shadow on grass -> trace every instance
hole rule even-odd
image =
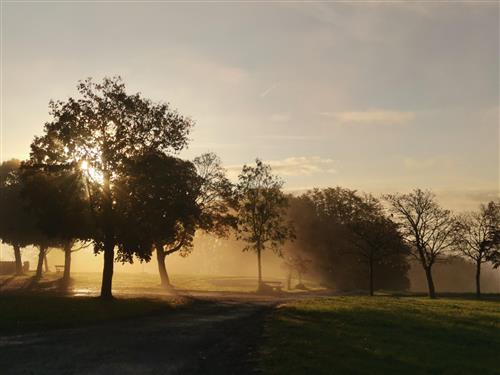
[[[99,323],[117,322],[124,319],[152,316],[174,310],[185,305],[189,302],[171,301],[147,298],[117,298],[110,300],[104,300],[98,297],[71,297],[52,294],[2,294],[0,298],[0,337],[4,335],[19,334],[65,328],[74,328]]]
[[[18,275],[14,275],[10,277],[9,277],[4,280],[1,281],[0,286],[0,290],[4,287],[8,286]]]
[[[28,278],[24,283],[14,290],[10,291],[13,293],[18,293],[22,294],[27,293],[37,293],[44,294],[59,295],[63,296],[71,293],[73,282],[72,280],[66,280],[62,278],[51,280],[44,280],[33,276]]]
[[[330,299],[324,302],[285,307],[278,310],[268,326],[269,339],[264,352],[264,361],[269,373],[290,374],[310,373],[325,374],[498,374],[498,354],[500,350],[500,315],[498,302],[444,301],[436,303],[407,298],[376,298],[348,297]]]

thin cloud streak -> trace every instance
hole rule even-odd
[[[319,114],[324,117],[333,118],[338,123],[342,125],[371,125],[375,126],[386,125],[406,125],[415,119],[415,113],[411,112],[382,110],[376,109],[377,110],[359,111],[335,112],[320,112]]]
[[[334,159],[324,158],[317,156],[300,156],[298,157],[290,157],[280,160],[269,160],[271,161],[264,160],[264,163],[269,164],[271,167],[273,172],[281,176],[309,176],[314,174],[323,173],[335,174],[337,172],[335,168],[336,162]],[[227,167],[228,176],[232,179],[236,179],[244,165],[233,165]]]
[[[271,92],[277,88],[278,86],[278,84],[276,83],[274,83],[260,94],[260,97],[264,98],[265,97]]]

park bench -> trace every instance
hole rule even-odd
[[[267,281],[263,283],[267,285],[271,288],[273,292],[281,292],[282,290],[283,285],[282,282]]]
[[[56,271],[58,273],[63,272],[65,267],[64,265],[55,265]]]

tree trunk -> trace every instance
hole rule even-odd
[[[104,263],[102,281],[101,289],[101,293],[100,297],[104,299],[109,299],[113,298],[112,293],[112,284],[114,261],[114,243],[110,242],[106,242],[104,250]]]
[[[64,252],[65,260],[64,265],[63,282],[67,284],[70,280],[71,261],[71,257],[72,243],[70,242],[65,244],[64,248]]]
[[[428,296],[433,299],[436,298],[435,289],[433,279],[432,277],[431,266],[427,266],[429,267],[425,267],[425,272],[428,285]]]
[[[373,270],[374,266],[373,263],[373,259],[370,259],[369,262],[369,290],[370,296],[373,296],[374,294],[374,274]]]
[[[291,271],[289,271],[287,277],[287,289],[290,290],[291,290],[292,275]]]
[[[478,260],[476,263],[476,273],[475,277],[476,285],[476,296],[477,298],[481,298],[481,289],[480,285],[481,271],[481,260]]]
[[[262,283],[262,274],[261,257],[261,251],[260,247],[257,248],[258,264],[258,284],[260,290]]]
[[[39,248],[38,265],[37,263],[36,276],[35,274],[36,279],[40,279],[42,276],[43,264],[45,256],[46,251],[46,247],[44,246],[40,246]]]
[[[101,293],[100,297],[104,299],[112,299],[112,284],[114,261],[114,249],[115,245],[114,236],[113,213],[111,187],[110,181],[111,177],[111,173],[108,171],[104,171],[103,188],[105,198],[104,203],[104,210],[103,214],[104,218],[104,233],[105,237],[104,246],[104,260]],[[103,165],[106,165],[106,161],[103,157]]]
[[[156,245],[156,250],[158,266],[160,276],[161,284],[164,287],[171,287],[171,286],[170,282],[165,263],[165,260],[166,256],[163,247],[159,245]]]
[[[13,245],[14,251],[15,260],[16,272],[17,275],[22,275],[23,273],[23,266],[21,256],[21,250],[19,245]]]
[[[50,271],[48,263],[47,255],[46,251],[44,255],[44,260],[45,272],[48,273]]]

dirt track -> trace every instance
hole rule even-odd
[[[262,334],[264,316],[279,302],[271,299],[263,300],[254,299],[250,300],[205,297],[197,300],[187,309],[148,317],[103,324],[83,328],[58,330],[35,334],[0,337],[0,361],[3,374],[246,374],[259,372],[255,357],[256,348]]]

